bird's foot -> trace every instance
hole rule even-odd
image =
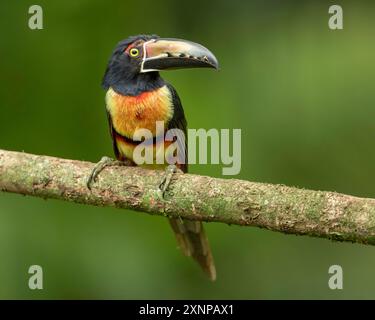
[[[95,166],[87,180],[86,184],[87,188],[91,190],[92,185],[96,180],[98,176],[104,169],[105,168],[109,166],[125,166],[128,164],[124,161],[122,161],[116,160],[105,156],[101,158],[101,159]]]
[[[175,166],[177,165],[169,165],[165,170],[164,176],[158,186],[158,191],[157,189],[158,196],[160,199],[164,199],[164,195],[170,184],[173,176],[178,170],[179,169]]]

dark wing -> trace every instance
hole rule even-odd
[[[179,97],[176,91],[172,85],[166,84],[171,93],[174,110],[173,116],[169,123],[168,122],[167,130],[172,129],[181,129],[184,134],[184,139],[177,139],[178,145],[179,150],[184,150],[185,158],[183,164],[177,166],[184,172],[188,172],[188,165],[187,161],[188,161],[187,138],[187,122],[185,117],[183,108]],[[184,145],[182,144],[184,140]]]
[[[183,219],[170,218],[169,220],[176,237],[179,246],[185,255],[192,256],[209,276],[211,280],[215,280],[216,276],[216,271],[211,251],[202,223],[199,221],[191,221]],[[184,172],[188,172],[188,166],[187,162],[188,158],[187,147],[187,124],[181,102],[176,91],[172,86],[168,84],[168,87],[172,95],[172,100],[174,108],[174,113],[172,118],[168,125],[168,130],[175,128],[182,130],[185,136],[184,145],[178,145],[178,149],[184,148],[185,152],[185,164],[177,166]]]
[[[183,253],[188,256],[192,256],[209,276],[211,280],[215,280],[216,276],[216,271],[210,247],[201,221],[191,221],[183,219],[170,218],[169,220],[176,237],[176,239]],[[181,102],[175,89],[171,85],[167,85],[172,94],[174,110],[174,114],[168,125],[168,129],[178,128],[184,132],[185,138],[185,145],[183,146],[178,145],[179,148],[184,148],[185,152],[185,164],[178,166],[184,172],[188,172],[187,155],[187,124]]]

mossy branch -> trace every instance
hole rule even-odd
[[[375,199],[367,199],[331,192],[313,191],[284,186],[229,179],[221,179],[189,174],[176,173],[164,199],[158,197],[157,187],[163,175],[162,171],[147,170],[135,167],[109,167],[102,172],[90,191],[86,186],[86,180],[94,166],[93,163],[0,150],[0,190],[9,192],[46,198],[51,198],[98,206],[109,206],[145,212],[153,214],[205,221],[211,221],[248,226],[255,226],[281,232],[302,235],[307,235],[338,240],[370,244],[375,244]]]

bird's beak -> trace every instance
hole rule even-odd
[[[143,44],[143,58],[141,68],[142,73],[169,69],[190,68],[213,68],[218,69],[218,62],[215,56],[208,49],[201,45],[196,43],[184,40],[176,39],[159,38],[148,41]]]

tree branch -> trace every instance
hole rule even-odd
[[[108,167],[99,176],[91,191],[87,189],[85,182],[94,166],[93,163],[0,150],[0,190],[9,192],[46,198],[52,198],[98,206],[110,206],[146,212],[152,214],[185,218],[195,220],[221,222],[240,225],[261,227],[280,232],[321,237],[342,241],[350,241],[375,245],[375,199],[366,199],[330,192],[305,190],[281,185],[264,184],[232,179],[220,179],[188,174],[176,173],[163,201],[157,194],[157,187],[163,175],[162,171],[147,170],[135,167]]]

